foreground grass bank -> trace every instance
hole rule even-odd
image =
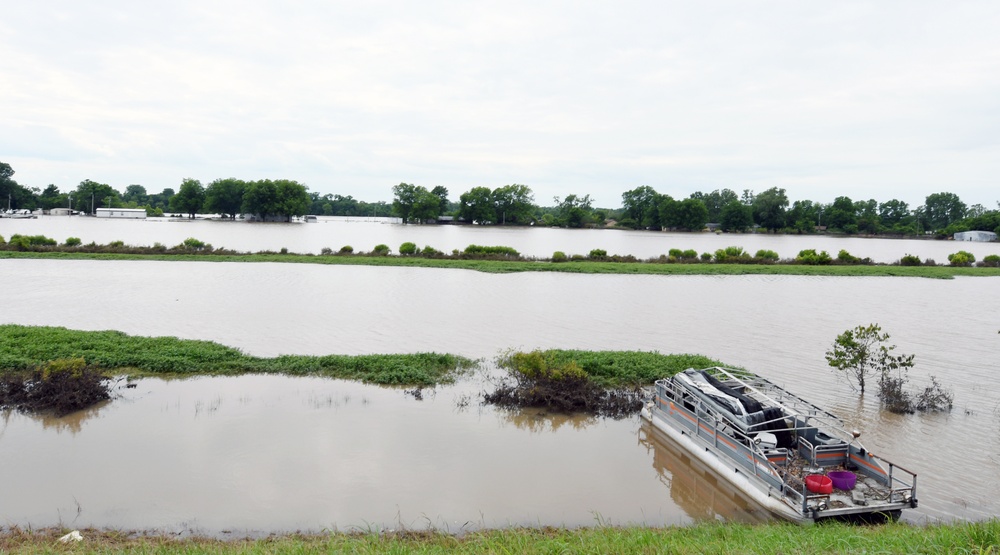
[[[448,354],[424,353],[397,355],[374,355],[282,356],[271,358],[254,357],[232,348],[208,341],[186,340],[170,337],[146,337],[132,336],[116,331],[80,331],[57,327],[41,327],[14,325],[0,325],[0,372],[25,370],[52,360],[81,358],[89,365],[95,365],[107,371],[135,376],[154,375],[169,376],[216,375],[235,375],[249,373],[276,373],[290,375],[312,375],[354,380],[387,385],[429,386],[450,381],[475,364],[472,360]]]
[[[985,554],[1000,552],[1000,520],[983,522],[924,525],[895,524],[873,527],[860,527],[838,524],[805,527],[786,524],[747,525],[710,523],[686,527],[638,528],[601,527],[571,530],[555,529],[511,529],[476,532],[459,537],[435,532],[422,532],[300,535],[296,534],[254,539],[173,538],[168,536],[131,534],[117,531],[82,530],[83,541],[62,545],[57,539],[70,530],[52,529],[30,531],[10,530],[0,536],[0,553],[60,552],[65,553],[215,553],[355,553],[360,554],[405,553],[434,554],[438,553],[499,554],[571,553],[592,554],[619,553],[732,554],[845,554],[868,553],[932,554],[955,553]]]
[[[754,263],[750,264],[708,263],[661,263],[653,261],[622,262],[591,260],[571,260],[563,262],[521,259],[502,260],[494,259],[433,258],[413,256],[319,255],[265,253],[249,254],[189,253],[161,254],[13,251],[0,251],[0,259],[34,259],[119,261],[128,260],[230,262],[255,263],[293,263],[463,269],[489,273],[554,272],[585,274],[697,275],[788,275],[811,276],[878,277],[898,276],[949,279],[959,276],[1000,277],[1000,267],[952,266],[853,265],[823,265]]]

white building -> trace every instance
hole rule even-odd
[[[967,241],[988,242],[997,240],[997,233],[986,231],[967,231],[954,234],[954,240],[959,241]]]
[[[147,214],[145,209],[119,208],[96,208],[96,216],[99,218],[134,219],[145,219]]]

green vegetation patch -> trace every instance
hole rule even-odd
[[[721,362],[701,355],[685,354],[663,354],[656,352],[630,351],[547,350],[540,353],[553,365],[560,366],[573,362],[579,367],[597,384],[603,387],[622,387],[651,385],[658,379],[666,378],[689,368],[704,368],[714,366],[728,366]]]
[[[86,364],[98,366],[108,371],[134,375],[236,375],[246,373],[271,373],[295,375],[316,375],[381,384],[426,386],[453,381],[460,374],[474,364],[470,359],[447,354],[425,353],[399,355],[323,356],[282,356],[274,358],[251,357],[238,350],[212,342],[180,339],[173,337],[147,337],[131,336],[118,331],[82,331],[56,327],[39,327],[15,325],[0,325],[0,372],[23,371],[56,359],[82,359]]]
[[[1000,521],[992,519],[984,522],[939,524],[918,526],[903,523],[866,527],[832,523],[807,527],[781,523],[758,525],[708,523],[682,527],[674,526],[660,528],[600,526],[580,529],[520,528],[481,531],[458,536],[437,531],[416,531],[274,535],[258,539],[220,539],[143,534],[87,529],[81,530],[82,542],[62,545],[57,539],[69,530],[53,528],[24,530],[15,528],[0,534],[0,553],[76,552],[135,553],[269,553],[445,554],[517,553],[521,554],[564,553],[597,554],[667,553],[676,554],[759,554],[790,553],[803,554],[908,553],[996,553],[1000,545]]]

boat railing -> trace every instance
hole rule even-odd
[[[910,503],[912,507],[916,507],[917,501],[916,496],[917,474],[886,459],[869,453],[872,458],[877,459],[885,463],[888,467],[888,483],[890,491],[890,495],[889,502],[903,502]]]

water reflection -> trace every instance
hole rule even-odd
[[[582,414],[575,414],[571,415],[551,413],[541,409],[526,408],[522,409],[499,410],[497,413],[500,421],[506,424],[511,424],[519,429],[535,433],[556,432],[565,427],[577,431],[581,431],[598,423],[602,419]]]
[[[744,494],[720,478],[706,466],[684,453],[679,446],[648,423],[644,421],[638,435],[639,443],[644,446],[651,455],[653,467],[656,471],[658,479],[668,487],[672,499],[695,521],[728,521],[750,523],[758,523],[774,520],[768,512],[754,503]]]

